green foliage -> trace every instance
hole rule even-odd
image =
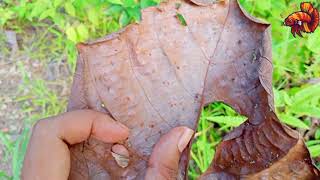
[[[36,1],[22,0],[17,1],[8,0],[0,3],[0,27],[14,29],[18,31],[23,31],[23,28],[31,25],[36,26],[42,23],[50,25],[52,24],[58,36],[62,36],[67,39],[64,43],[66,47],[69,59],[68,61],[71,69],[75,69],[76,52],[75,45],[80,42],[85,42],[89,40],[104,36],[109,33],[116,31],[132,22],[139,22],[141,18],[140,9],[158,4],[159,0],[144,0],[140,1],[132,0],[64,0],[34,0]]]
[[[21,134],[15,142],[12,154],[12,169],[13,175],[12,179],[15,180],[19,180],[20,178],[20,174],[24,158],[24,156],[26,152],[30,136],[30,130],[29,128],[25,128],[22,132]]]
[[[10,180],[13,179],[9,176],[8,176],[6,172],[2,171],[0,171],[0,178],[4,180]]]
[[[41,79],[32,79],[28,76],[26,71],[23,66],[19,64],[21,75],[22,73],[23,82],[20,86],[20,91],[27,91],[27,94],[16,99],[17,102],[21,102],[23,111],[28,114],[33,111],[37,111],[39,113],[29,117],[30,122],[32,123],[36,120],[56,115],[64,111],[66,106],[66,100],[62,100],[58,95],[49,89],[45,83],[45,81]]]
[[[316,132],[315,133],[315,139],[320,139],[320,128],[317,128]]]
[[[242,0],[240,1],[246,9],[257,17],[262,18],[272,24],[272,35],[273,53],[274,71],[273,76],[275,87],[280,88],[286,88],[286,86],[300,86],[302,82],[315,77],[319,77],[320,70],[319,66],[320,64],[319,53],[320,53],[318,44],[320,35],[319,28],[314,34],[303,34],[305,38],[294,38],[291,33],[289,27],[283,26],[283,20],[291,13],[300,9],[300,0],[268,0],[264,1],[246,0]],[[317,7],[319,7],[319,1],[313,0],[312,3]],[[272,4],[270,6],[265,4]]]
[[[307,145],[309,149],[310,153],[312,157],[319,157],[320,155],[320,140],[319,136],[315,136],[315,139],[317,140],[310,140],[306,142]],[[318,168],[320,164],[318,161]],[[320,131],[318,127],[318,130],[316,131]]]
[[[223,124],[227,127],[237,127],[243,123],[243,121],[244,123],[246,119],[245,117],[237,116],[229,116],[225,115],[227,116],[216,116],[208,117],[205,119],[216,123]]]
[[[318,145],[309,146],[309,150],[311,154],[312,157],[316,157],[320,156],[320,144],[316,144]]]
[[[316,85],[298,87],[292,88],[288,90],[274,90],[275,98],[275,105],[278,109],[282,111],[278,112],[281,120],[289,125],[294,127],[307,129],[310,127],[302,121],[308,121],[307,118],[308,117],[320,118],[320,106],[319,108],[320,100],[320,84],[314,84]]]
[[[305,129],[309,129],[309,126],[307,125],[299,119],[295,117],[288,114],[280,114],[279,116],[281,121],[287,124],[288,125],[299,128]]]
[[[206,171],[214,157],[215,149],[216,145],[220,142],[223,136],[234,128],[238,126],[248,118],[242,116],[238,114],[229,106],[223,103],[217,102],[209,105],[203,110],[201,114],[197,131],[194,141],[192,145],[191,154],[192,159],[189,165],[189,177],[192,179],[196,179],[196,177]]]
[[[30,133],[30,129],[26,127],[29,126],[27,124],[25,128],[17,139],[13,140],[12,141],[12,136],[11,136],[0,131],[0,139],[3,144],[4,144],[5,148],[6,156],[4,160],[6,163],[9,159],[8,160],[9,155],[11,158],[11,162],[10,162],[12,170],[12,176],[8,176],[6,172],[0,171],[0,177],[1,179],[20,180],[20,173],[22,166],[22,165],[27,148],[28,143],[29,141]]]

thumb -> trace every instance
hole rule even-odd
[[[145,180],[153,179],[157,180],[159,179],[163,180],[164,179],[176,179],[178,172],[178,168],[180,156],[183,151],[187,146],[194,133],[193,130],[186,127],[176,127],[168,133],[161,137],[159,141],[155,146],[149,160]]]

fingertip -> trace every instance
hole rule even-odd
[[[152,174],[157,176],[158,175],[164,177],[168,177],[178,171],[178,166],[181,154],[186,147],[189,143],[195,131],[185,126],[181,126],[171,129],[167,134],[163,135],[155,146],[149,160],[149,165],[150,169],[148,171],[147,175],[149,176]]]
[[[189,143],[192,137],[193,137],[194,132],[195,131],[187,127],[181,127],[183,130],[182,135],[180,137],[178,144],[178,148],[180,152],[181,153],[182,153]]]
[[[74,111],[68,112],[54,118],[53,124],[55,128],[50,129],[56,129],[58,138],[59,137],[70,144],[74,144],[79,143],[86,140],[91,136],[99,140],[103,141],[107,143],[112,143],[121,141],[127,139],[129,135],[129,130],[127,127],[111,118],[109,115],[91,110],[78,110]]]
[[[92,136],[93,136],[98,139],[108,143],[112,143],[121,141],[125,140],[129,137],[130,129],[123,124],[112,119],[109,116],[105,115],[95,120],[94,125],[92,131]]]
[[[160,154],[177,152],[180,153],[186,148],[190,141],[195,131],[185,126],[178,126],[180,127],[176,127],[169,131],[167,134],[163,135],[155,146],[153,152],[154,153],[160,153]]]
[[[123,124],[119,122],[116,122],[120,129],[124,131],[122,132],[127,135],[128,136],[129,136],[130,130],[128,127]]]

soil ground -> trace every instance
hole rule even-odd
[[[10,135],[10,141],[14,142],[16,138],[20,135],[23,129],[26,125],[31,126],[34,120],[33,115],[41,113],[41,108],[37,107],[33,101],[41,98],[35,93],[38,89],[28,85],[28,83],[38,80],[46,83],[49,92],[53,92],[59,95],[59,101],[61,101],[64,107],[68,97],[71,81],[71,73],[65,61],[65,56],[62,52],[59,56],[47,52],[46,49],[50,49],[50,47],[42,47],[46,44],[40,44],[39,40],[42,36],[41,30],[31,30],[32,33],[28,32],[17,34],[12,31],[0,31],[0,131]],[[9,159],[6,161],[0,160],[0,170],[6,172],[11,176],[11,158],[9,154]],[[4,144],[0,142],[0,157],[5,157],[6,150]],[[50,45],[54,38],[47,37],[46,41]],[[29,77],[30,81],[24,80]],[[44,117],[50,114],[43,114]]]

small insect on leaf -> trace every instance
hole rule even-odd
[[[187,26],[187,23],[185,19],[182,14],[178,13],[177,12],[176,16],[179,21],[181,24],[181,25],[186,26]]]

